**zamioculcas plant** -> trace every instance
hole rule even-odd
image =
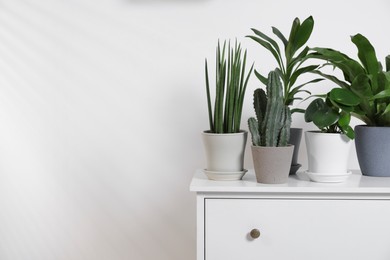
[[[343,133],[351,139],[354,139],[355,135],[353,129],[350,125],[351,113],[354,109],[360,102],[359,97],[353,93],[341,88],[335,88],[326,94],[324,98],[319,97],[312,101],[306,109],[305,114],[305,122],[313,122],[319,129],[322,133]]]
[[[318,82],[324,79],[320,78],[317,78],[298,85],[296,84],[299,77],[306,73],[315,71],[320,66],[316,65],[303,66],[304,62],[308,57],[309,47],[305,46],[306,43],[310,37],[314,26],[314,19],[310,16],[301,23],[299,19],[295,18],[291,28],[289,37],[287,38],[276,28],[272,26],[272,31],[279,39],[283,44],[284,48],[280,48],[279,44],[275,40],[256,29],[252,29],[255,35],[253,36],[246,36],[257,42],[271,53],[277,62],[278,67],[276,70],[282,81],[284,93],[283,96],[283,101],[285,105],[289,106],[293,105],[294,100],[301,100],[302,98],[295,95],[304,92],[310,94],[311,93],[303,88],[308,84]],[[260,81],[265,85],[267,85],[267,78],[255,70],[255,74]],[[304,112],[304,110],[295,108],[291,110],[292,113],[297,112]]]
[[[309,56],[327,61],[329,65],[331,65],[339,69],[343,72],[344,79],[340,79],[334,76],[317,71],[315,73],[319,74],[335,83],[346,91],[342,92],[335,96],[335,102],[341,106],[344,105],[336,100],[339,99],[348,100],[352,95],[345,96],[345,92],[350,92],[359,97],[360,101],[351,112],[354,116],[360,119],[369,126],[390,126],[390,56],[386,56],[386,70],[384,70],[381,64],[376,57],[375,50],[367,38],[360,34],[351,37],[352,42],[355,44],[358,50],[358,57],[360,61],[355,60],[340,52],[329,48],[313,48],[314,53]]]
[[[247,85],[250,76],[253,69],[253,64],[247,75],[245,71],[247,52],[242,53],[241,45],[236,42],[233,49],[231,46],[229,41],[226,52],[226,40],[223,45],[222,50],[219,41],[218,44],[216,54],[216,94],[214,104],[214,110],[213,112],[210,90],[210,85],[209,81],[207,59],[205,62],[205,73],[207,97],[210,131],[211,133],[238,133],[240,130],[240,125],[244,98]]]
[[[283,103],[283,88],[276,71],[274,71],[269,74],[267,88],[267,93],[265,93],[263,89],[256,89],[254,93],[254,106],[256,118],[252,117],[248,119],[249,130],[250,130],[252,137],[252,144],[255,146],[279,147],[288,145],[291,122],[291,113],[289,107]]]

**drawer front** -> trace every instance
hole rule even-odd
[[[204,252],[205,260],[285,260],[289,259],[314,260],[390,260],[390,200],[299,200],[245,199],[205,199],[205,231]],[[252,239],[249,233],[253,229],[260,230],[260,236],[256,239]]]

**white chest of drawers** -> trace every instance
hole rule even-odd
[[[197,260],[352,260],[390,260],[390,178],[379,178],[362,176],[359,172],[355,171],[346,182],[337,184],[321,184],[299,179],[295,176],[290,178],[288,184],[276,185],[257,184],[253,171],[249,171],[244,177],[242,181],[230,181],[220,182],[208,180],[200,169],[195,174],[191,183],[190,190],[196,192],[197,200]],[[257,238],[252,238],[250,234],[252,230],[258,230],[261,235]]]

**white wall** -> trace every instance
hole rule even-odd
[[[250,57],[260,71],[267,71],[276,66],[270,56],[254,43],[244,37],[252,27],[267,31],[274,25],[287,32],[294,17],[304,18],[313,14],[316,24],[310,44],[336,48],[355,56],[355,50],[348,36],[360,32],[367,36],[377,48],[378,56],[382,58],[390,51],[390,39],[386,28],[390,23],[390,4],[389,0],[325,1],[299,0],[292,1],[174,0],[66,0],[42,0],[38,1],[0,0],[0,260],[152,259],[171,260],[195,259],[195,196],[187,190],[194,170],[205,165],[200,132],[208,127],[204,85],[203,65],[205,56],[213,61],[217,39],[238,38],[248,50]],[[254,77],[249,86],[243,117],[244,121],[253,114],[251,105],[252,91],[259,86]],[[312,125],[305,125],[301,117],[296,116],[294,126],[314,129]],[[330,87],[330,83],[322,83],[312,88],[320,92]],[[247,168],[252,167],[249,149],[245,160]],[[353,153],[350,162],[352,168],[359,167]],[[303,148],[299,160],[305,165],[306,160]]]

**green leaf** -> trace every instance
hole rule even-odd
[[[257,35],[262,38],[266,41],[270,43],[272,45],[279,55],[280,56],[281,56],[280,54],[280,50],[279,46],[276,41],[275,41],[271,38],[265,34],[260,31],[259,31],[256,29],[252,28],[251,30]]]
[[[286,50],[286,47],[288,43],[287,39],[285,37],[276,27],[272,27],[272,31],[283,43]]]
[[[296,57],[292,58],[292,59],[287,65],[287,74],[290,75],[295,65],[298,64],[298,68],[300,64],[306,60],[308,52],[310,48],[309,47],[305,47]]]
[[[291,114],[296,113],[305,113],[305,110],[303,109],[297,108],[293,108],[292,110],[291,108],[291,112],[290,110]]]
[[[348,126],[350,123],[351,118],[351,114],[347,112],[341,112],[340,115],[340,117],[338,121],[339,126],[344,127]]]
[[[311,122],[314,120],[314,116],[317,111],[321,109],[325,106],[325,103],[322,98],[318,98],[314,100],[313,100],[306,109],[305,116],[304,115],[305,122]]]
[[[380,71],[377,75],[377,92],[384,91],[382,90],[390,89],[390,81],[389,77],[384,73],[386,72]]]
[[[333,82],[339,86],[343,88],[349,89],[349,85],[345,82],[340,80],[336,77],[328,74],[322,73],[322,72],[318,70],[315,70],[310,72],[321,76],[324,78],[329,80]]]
[[[291,59],[292,59],[296,49],[294,45],[295,43],[295,38],[300,26],[300,20],[297,18],[295,18],[292,25],[289,36],[288,43],[286,47],[285,54],[287,62],[288,64]]]
[[[289,84],[291,86],[293,86],[300,75],[305,74],[303,73],[311,72],[317,69],[318,67],[318,65],[312,65],[304,67],[303,67],[295,71],[291,76]]]
[[[351,37],[352,42],[357,46],[358,50],[358,56],[363,65],[369,74],[376,75],[379,70],[378,61],[377,57],[376,56],[374,47],[370,43],[367,38],[360,34],[356,34],[356,35]]]
[[[311,53],[309,57],[312,58],[321,59],[327,61],[342,71],[346,80],[349,82],[353,81],[355,77],[361,74],[365,74],[365,70],[360,64],[360,63],[350,58],[346,55],[338,51],[332,49],[326,48],[312,48],[316,53]]]
[[[265,85],[267,85],[268,81],[268,79],[259,73],[258,74],[257,70],[254,70],[255,76]]]
[[[361,74],[357,76],[353,81],[350,88],[352,92],[353,92],[357,95],[362,98],[368,98],[374,95],[371,89],[370,82],[370,78],[365,74]]]
[[[389,72],[390,70],[390,55],[386,56],[385,60],[386,64],[386,71]]]
[[[280,68],[281,66],[282,68],[282,63],[281,58],[278,53],[272,46],[271,44],[265,41],[258,37],[252,36],[246,36],[248,37],[255,41],[271,52],[274,57],[276,60]]]
[[[386,89],[382,91],[377,94],[371,98],[369,99],[371,100],[375,100],[377,99],[390,97],[390,89]]]
[[[330,126],[334,124],[338,121],[339,116],[337,112],[336,112],[332,109],[328,107],[327,108],[320,111],[317,111],[313,120],[313,123],[320,129],[322,129]]]
[[[340,127],[342,131],[346,136],[352,140],[355,138],[355,134],[353,128],[351,126],[347,125],[348,126],[340,126]]]
[[[299,85],[291,90],[290,92],[294,91],[294,89],[298,89],[298,90],[307,85],[310,84],[322,81],[325,79],[319,78],[315,79],[314,79],[300,85]]]
[[[294,45],[295,51],[302,47],[308,40],[313,30],[314,25],[314,21],[312,16],[310,16],[302,23],[297,32],[294,41],[295,41]]]
[[[338,113],[328,106],[326,104],[321,98],[313,100],[306,110],[305,115],[305,120],[306,122],[310,122],[312,121],[319,129],[323,129],[330,126],[334,124],[338,121],[339,117]]]
[[[339,88],[335,88],[330,91],[329,96],[330,99],[333,100],[338,103],[348,106],[357,106],[360,102],[360,98],[351,91],[346,89]]]
[[[210,93],[209,80],[208,71],[207,58],[205,61],[205,75],[206,85],[207,103],[208,107],[209,123],[210,130],[213,134],[214,132],[214,128],[213,119],[211,103],[211,97]]]

